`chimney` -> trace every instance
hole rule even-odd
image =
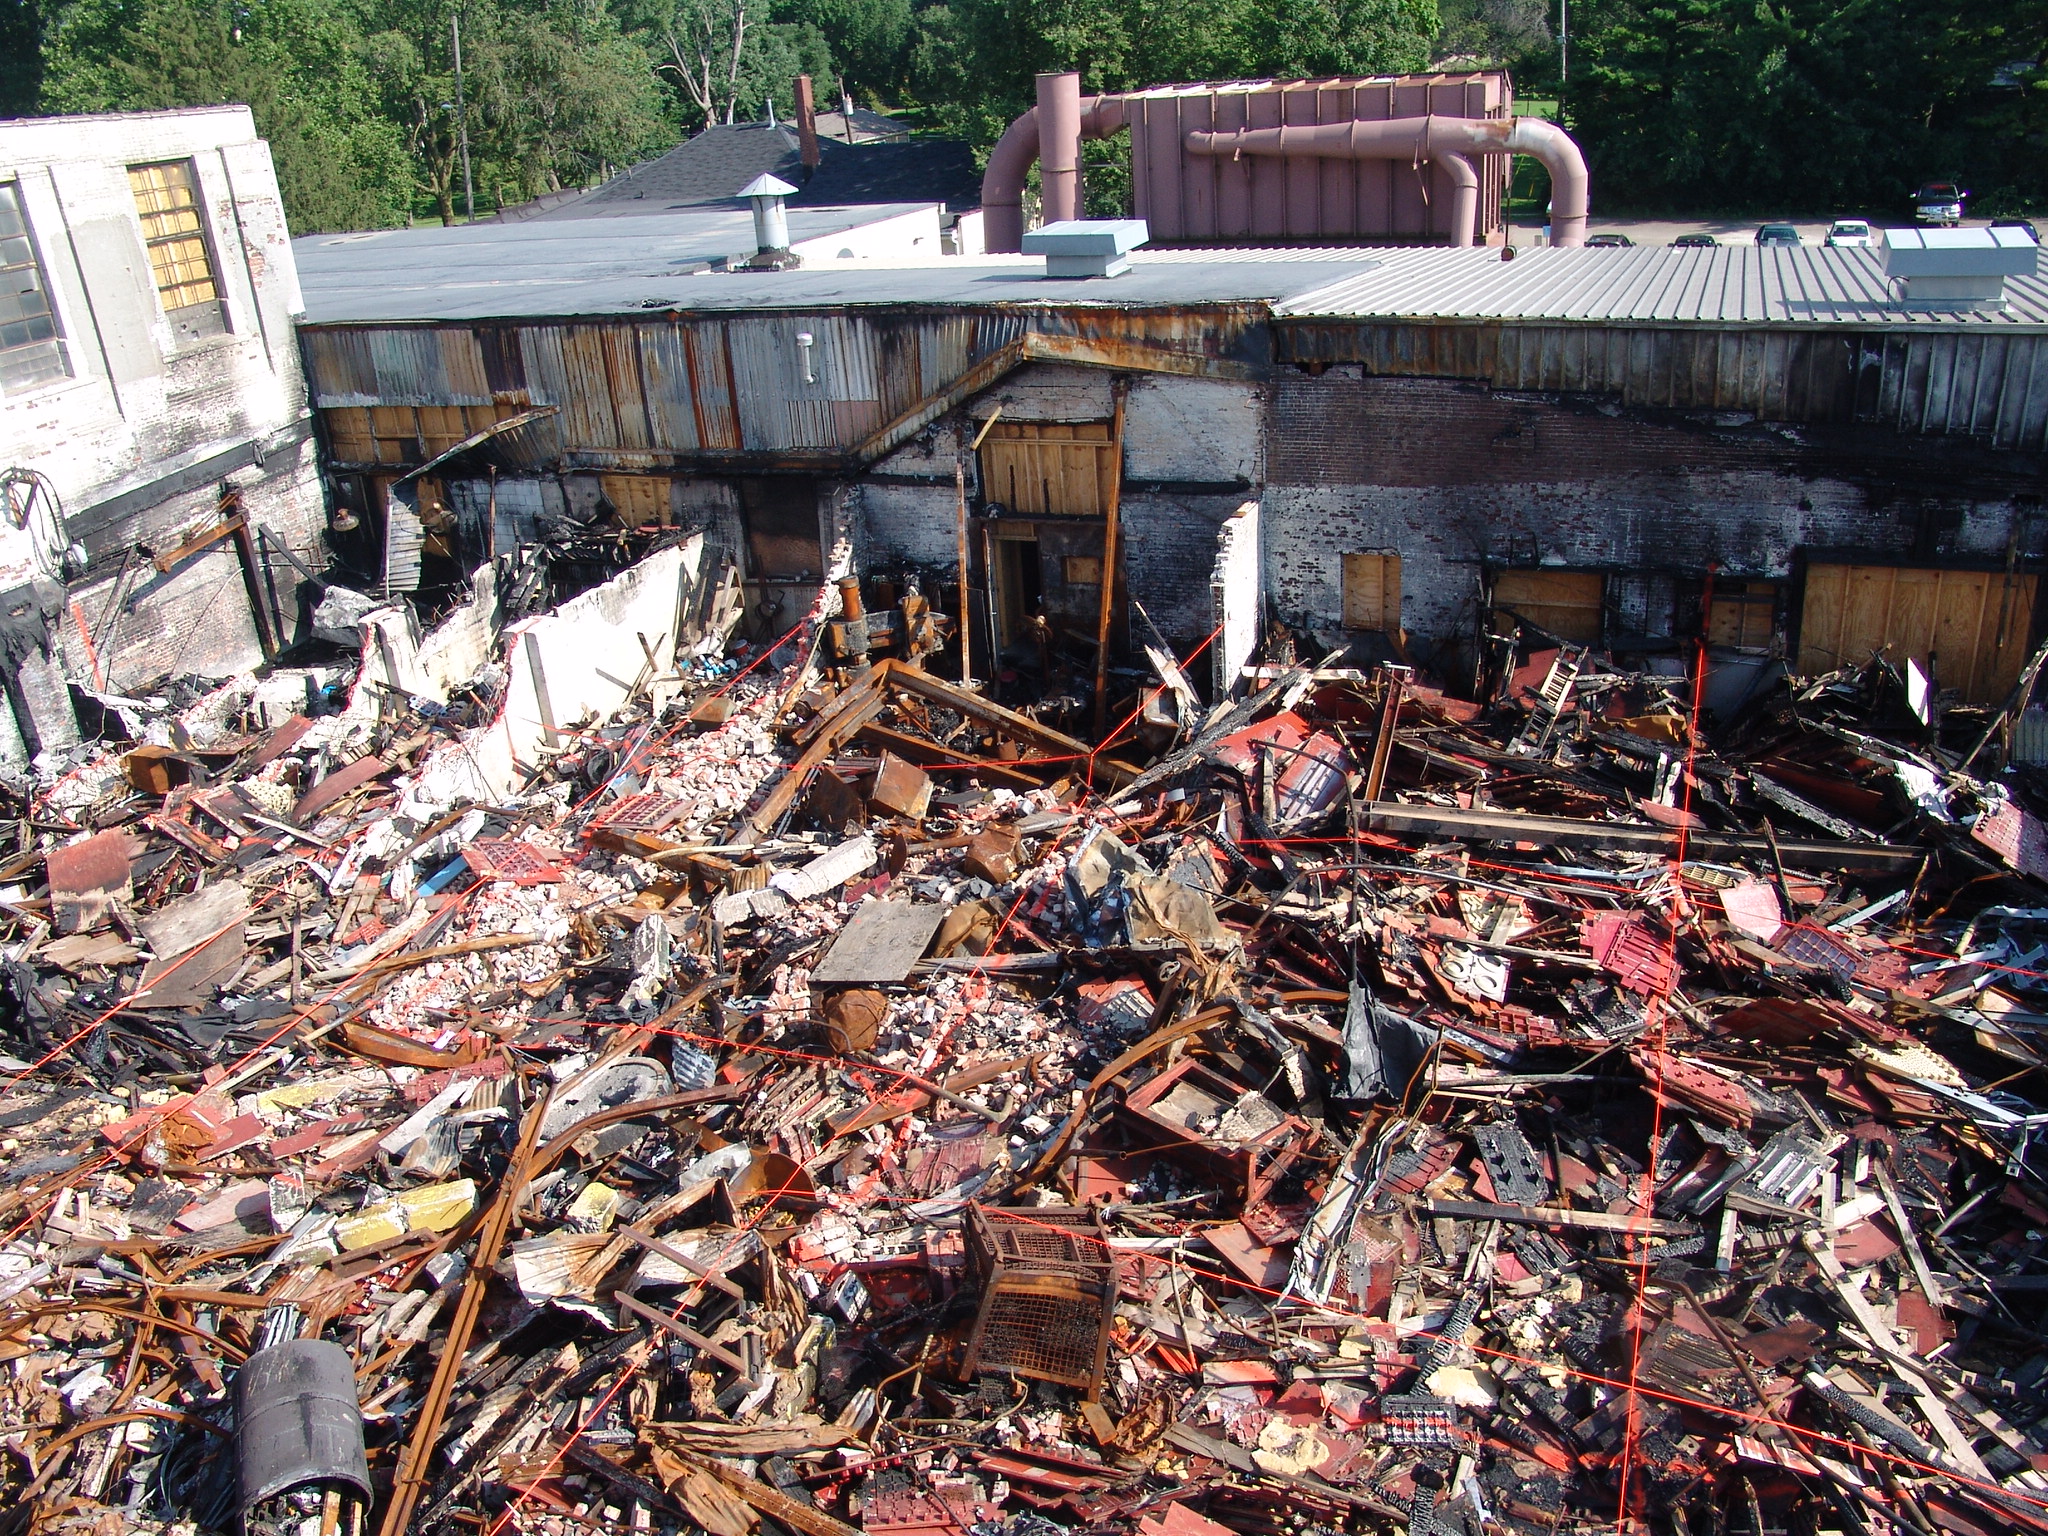
[[[820,164],[820,149],[816,129],[816,113],[811,78],[804,73],[795,77],[795,110],[801,158],[807,180]]]

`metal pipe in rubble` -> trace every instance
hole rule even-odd
[[[1432,116],[1424,117],[1216,132],[1195,130],[1183,138],[1188,154],[1211,156],[1255,155],[1288,158],[1410,159],[1414,162],[1494,154],[1527,154],[1543,162],[1552,180],[1552,244],[1577,247],[1585,242],[1591,183],[1583,155],[1569,135],[1552,123],[1533,118],[1483,119]],[[1472,223],[1462,224],[1452,243],[1470,244]],[[1458,206],[1465,204],[1461,186]],[[1476,221],[1476,185],[1473,206]]]
[[[1019,253],[1024,229],[1022,199],[1030,168],[1044,154],[1041,107],[1035,107],[1015,118],[991,151],[982,186],[985,249],[989,254]],[[1061,76],[1040,76],[1040,100],[1044,101],[1047,80],[1071,80],[1072,99],[1078,103],[1078,120],[1067,116],[1057,125],[1062,145],[1055,177],[1045,181],[1043,207],[1046,220],[1077,216],[1079,204],[1079,141],[1109,136],[1125,126],[1126,100],[1120,95],[1078,96],[1079,75]],[[1068,181],[1058,173],[1060,164],[1073,166],[1072,199],[1064,214],[1055,214],[1055,195],[1064,195],[1053,183]],[[1064,85],[1056,89],[1063,94],[1070,88]]]

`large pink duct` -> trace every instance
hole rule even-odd
[[[1125,125],[1125,98],[1114,95],[1080,97],[1078,74],[1042,74],[1038,78],[1038,106],[1016,118],[994,146],[985,170],[982,193],[985,250],[991,253],[1020,252],[1023,233],[1022,196],[1032,163],[1042,163],[1042,209],[1046,222],[1078,216],[1080,204],[1079,142],[1109,136]],[[1050,133],[1040,128],[1050,116]],[[1049,153],[1046,140],[1056,140]]]
[[[1474,173],[1466,157],[1493,154],[1527,154],[1544,163],[1552,182],[1552,243],[1558,246],[1584,245],[1589,208],[1589,173],[1577,144],[1558,126],[1537,118],[1483,119],[1429,116],[1331,124],[1286,126],[1221,132],[1191,131],[1183,140],[1188,154],[1237,157],[1243,155],[1304,159],[1319,158],[1382,159],[1443,162],[1457,182],[1453,244],[1470,244],[1476,215],[1477,177],[1468,193],[1463,181]]]

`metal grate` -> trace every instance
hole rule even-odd
[[[969,1265],[983,1296],[966,1354],[967,1374],[1003,1370],[1095,1392],[1100,1386],[1117,1291],[1115,1259],[1091,1212],[1061,1207],[1006,1209],[970,1206],[967,1237]]]
[[[655,791],[644,791],[623,797],[596,819],[595,825],[622,831],[659,833],[678,823],[688,811],[689,801]]]
[[[558,864],[546,858],[530,845],[517,839],[477,839],[463,849],[462,858],[480,879],[510,882],[520,887],[559,882],[563,877],[563,870]]]

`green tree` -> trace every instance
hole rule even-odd
[[[322,8],[318,0],[260,0],[231,9],[216,0],[79,0],[63,12],[44,47],[40,106],[52,112],[99,112],[238,103],[250,105],[258,132],[270,143],[290,224],[299,231],[386,226],[404,217],[409,179],[402,142],[392,127],[362,105],[370,93],[352,26],[344,16]]]
[[[1921,179],[1959,177],[1992,201],[2036,198],[2048,191],[2048,81],[2040,67],[2048,40],[2048,4],[2041,0],[1980,0],[1967,7],[1932,6],[1921,0],[1590,0],[1576,9],[1572,72],[1564,104],[1568,121],[1588,150],[1597,194],[1611,207],[1798,214],[1858,210],[1904,216],[1906,196]]]
[[[1090,91],[1130,89],[1184,80],[1370,74],[1423,68],[1438,27],[1436,0],[948,0],[921,11],[913,58],[918,89],[949,129],[987,145],[1010,118],[1030,104],[1036,72],[1077,68]]]
[[[363,46],[381,115],[402,133],[418,185],[444,223],[454,223],[462,186],[461,143],[466,124],[474,184],[485,195],[503,190],[523,199],[582,183],[674,142],[644,53],[625,37],[609,8],[558,0],[525,9],[467,0],[461,11],[462,93],[458,101],[450,7],[442,0],[359,0]]]
[[[864,99],[898,101],[908,92],[911,82],[912,48],[916,30],[913,0],[775,0],[774,19],[779,23],[812,29],[827,46],[835,72],[849,90],[859,93]]]
[[[815,91],[828,97],[837,88],[833,53],[818,23],[804,18],[777,20],[766,0],[649,0],[630,22],[654,58],[654,71],[671,91],[681,119],[694,129],[758,118],[772,101],[779,117],[793,112],[795,76],[809,73]]]

